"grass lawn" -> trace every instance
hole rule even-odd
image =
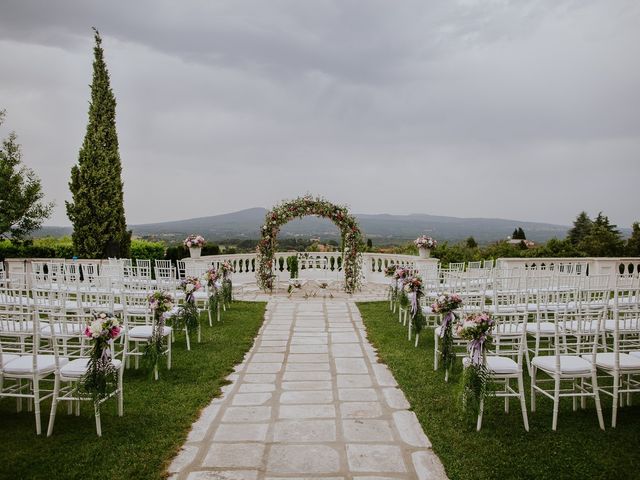
[[[504,413],[502,399],[491,399],[486,409],[481,432],[477,433],[459,415],[458,388],[459,372],[445,384],[443,372],[433,372],[433,329],[425,329],[417,349],[407,340],[406,329],[397,322],[397,316],[390,313],[387,302],[358,303],[367,330],[369,339],[378,350],[381,360],[388,365],[405,394],[451,479],[621,479],[640,478],[640,406],[619,409],[617,429],[609,428],[611,417],[610,400],[602,395],[606,432],[599,429],[593,401],[588,401],[586,410],[573,412],[570,398],[561,401],[557,432],[551,431],[552,401],[537,395],[537,410],[534,415],[529,411],[530,433],[524,431],[518,400],[512,399],[509,415]],[[530,408],[529,383],[525,373],[526,404]],[[634,403],[640,402],[637,395]]]
[[[161,478],[173,457],[185,440],[191,424],[198,418],[199,411],[217,396],[233,366],[242,360],[263,321],[265,303],[235,302],[231,309],[223,314],[223,321],[211,327],[204,321],[203,342],[199,345],[192,334],[192,351],[186,351],[184,334],[178,334],[173,347],[173,363],[171,371],[161,370],[161,379],[156,382],[143,370],[125,370],[124,418],[117,417],[115,400],[109,400],[102,408],[103,438],[96,437],[92,408],[88,402],[83,402],[81,417],[66,416],[66,403],[59,407],[52,437],[36,436],[34,414],[25,412],[19,414],[15,413],[15,401],[7,399],[0,400],[0,479],[154,479]],[[42,411],[43,430],[46,434],[50,403],[45,402]]]

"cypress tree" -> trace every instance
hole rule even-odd
[[[72,167],[70,186],[73,202],[66,202],[67,214],[74,227],[72,238],[75,251],[79,256],[89,258],[128,257],[130,253],[131,232],[127,231],[123,199],[123,183],[121,177],[122,166],[119,153],[115,114],[116,101],[110,85],[109,75],[104,59],[99,32],[94,28],[95,39],[93,73],[87,130],[79,154],[78,164]]]

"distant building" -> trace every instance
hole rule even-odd
[[[525,239],[524,240],[518,239],[512,239],[511,237],[507,237],[507,243],[513,245],[520,245],[522,242],[528,248],[534,248],[536,245],[534,241]]]

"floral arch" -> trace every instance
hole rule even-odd
[[[274,277],[272,272],[276,247],[276,239],[281,226],[294,219],[310,215],[314,215],[332,220],[341,231],[343,250],[343,267],[345,278],[345,292],[354,293],[360,284],[360,265],[358,256],[362,243],[362,235],[355,217],[351,215],[346,207],[333,204],[319,197],[313,197],[308,195],[294,200],[281,203],[268,212],[261,230],[262,237],[257,246],[258,268],[257,274],[259,286],[264,290],[272,290]]]

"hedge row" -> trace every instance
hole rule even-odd
[[[58,239],[54,238],[42,238],[27,242],[13,243],[8,240],[0,240],[0,262],[7,258],[63,258],[70,259],[74,257],[73,245],[69,238]],[[189,256],[189,250],[183,245],[166,247],[162,242],[155,242],[138,239],[133,239],[131,243],[131,259],[166,259],[175,261]],[[220,249],[218,245],[206,245],[202,250],[202,255],[220,255]]]

